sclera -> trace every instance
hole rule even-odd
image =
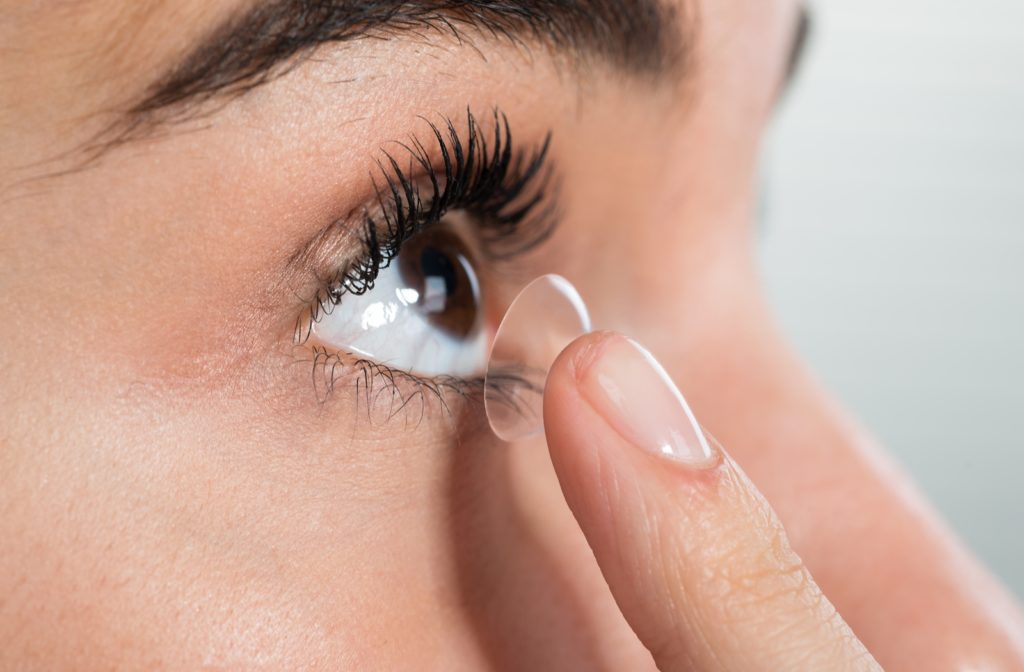
[[[586,305],[573,285],[563,277],[556,275],[544,275],[530,282],[511,303],[494,336],[484,382],[484,405],[489,424],[495,435],[508,443],[536,436],[543,431],[543,394],[549,369],[561,352],[573,341],[591,330],[591,323]]]

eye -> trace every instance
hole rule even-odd
[[[493,132],[485,132],[468,110],[463,132],[448,118],[442,126],[429,123],[429,145],[414,137],[400,146],[411,154],[407,162],[384,150],[372,180],[377,199],[362,208],[361,234],[356,230],[361,247],[345,267],[319,267],[313,272],[320,284],[308,309],[296,320],[295,344],[312,340],[315,381],[322,373],[331,391],[337,362],[347,354],[359,358],[362,372],[380,373],[392,383],[396,373],[409,373],[416,383],[448,385],[483,382],[490,347],[496,325],[484,316],[496,317],[505,286],[500,270],[513,270],[512,262],[536,249],[549,238],[557,222],[557,191],[548,159],[551,132],[536,146],[523,151],[514,147],[508,118],[496,108],[493,112]],[[352,231],[347,226],[330,226],[329,233]],[[317,259],[318,237],[308,258]],[[334,257],[331,249],[322,258]],[[475,263],[486,258],[486,267]]]
[[[370,359],[389,367],[425,376],[471,377],[483,374],[488,350],[488,335],[482,309],[480,284],[471,255],[462,239],[453,231],[435,226],[412,237],[403,244],[397,258],[379,272],[372,288],[363,294],[344,294],[329,315],[322,316],[312,332],[324,345]]]

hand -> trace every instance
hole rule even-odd
[[[591,334],[576,341],[558,358],[549,375],[544,410],[548,444],[564,495],[587,539],[621,612],[663,672],[690,670],[879,670],[877,663],[826,598],[790,546],[780,522],[763,497],[722,448],[707,440],[675,385],[650,354],[631,341],[616,334]]]

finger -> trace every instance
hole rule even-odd
[[[791,548],[775,515],[754,487],[721,450],[707,442],[679,392],[653,357],[633,342],[615,334],[592,334],[577,341],[562,354],[549,374],[544,409],[548,443],[563,492],[590,545],[621,611],[662,670],[875,670],[877,664],[826,599]]]

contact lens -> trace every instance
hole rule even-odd
[[[534,280],[522,290],[510,305],[494,336],[484,384],[484,400],[486,413],[491,429],[500,439],[510,442],[532,437],[543,432],[543,394],[548,371],[561,351],[577,338],[591,330],[590,318],[586,307],[578,292],[568,280],[556,275],[545,275]]]

